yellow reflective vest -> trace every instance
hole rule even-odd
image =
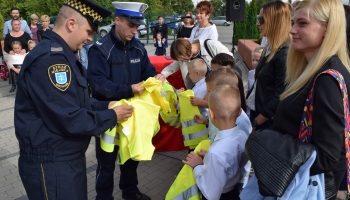
[[[176,128],[179,128],[181,124],[180,121],[180,117],[178,112],[174,106],[174,102],[177,102],[177,96],[175,92],[173,87],[167,82],[166,81],[163,85],[163,91],[167,92],[166,93],[165,99],[169,102],[170,110],[170,112],[166,112],[163,110],[160,111],[160,115],[163,121],[167,124]]]
[[[186,165],[184,165],[173,183],[170,188],[166,195],[166,200],[200,200],[200,196],[198,188],[196,184],[195,176],[194,175],[193,170],[190,166]],[[199,152],[201,149],[207,151],[209,151],[208,150],[210,146],[210,140],[202,140],[195,149],[195,152]]]
[[[151,160],[155,148],[152,143],[152,139],[154,135],[155,129],[155,123],[158,122],[159,106],[153,104],[139,99],[131,101],[122,100],[113,105],[112,108],[119,105],[132,105],[134,109],[132,116],[125,121],[118,122],[117,126],[107,131],[100,136],[101,147],[104,151],[109,152],[114,152],[114,145],[119,145],[119,149],[118,164],[123,164],[129,159],[138,160],[136,161],[147,160]]]
[[[207,139],[208,137],[208,130],[204,124],[199,124],[194,121],[194,117],[196,114],[200,115],[200,112],[198,106],[192,106],[190,101],[190,97],[195,95],[194,94],[192,90],[186,90],[186,91],[178,93],[179,102],[180,106],[180,119],[182,127],[182,133],[184,142],[184,146],[189,146],[190,150],[196,147],[201,141]]]

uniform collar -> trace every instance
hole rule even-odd
[[[55,32],[53,31],[46,31],[44,35],[43,33],[43,37],[52,41],[52,42],[50,43],[55,42],[62,46],[64,54],[70,62],[71,61],[75,61],[77,60],[75,54],[71,49],[66,42],[67,41],[64,41],[62,37]]]
[[[126,42],[125,46],[124,43],[121,39],[117,37],[114,31],[115,30],[115,26],[114,24],[111,28],[111,31],[109,33],[112,40],[114,44],[120,48],[127,48],[131,46],[135,46],[135,41],[136,43],[135,39],[136,40],[134,36],[131,41]]]
[[[235,126],[234,128],[218,131],[218,132],[215,138],[214,137],[214,141],[215,141],[229,137],[234,136],[232,135],[236,133],[234,132],[238,132],[239,130],[238,126]]]

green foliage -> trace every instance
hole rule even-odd
[[[0,39],[1,41],[3,37],[2,34],[4,27],[4,19],[1,13],[0,14]]]
[[[236,44],[238,43],[238,39],[257,39],[260,37],[258,31],[256,24],[257,17],[258,11],[256,3],[256,0],[252,0],[250,3],[246,2],[245,7],[245,20],[241,22],[235,22],[234,25],[234,30],[233,43]]]
[[[221,16],[225,15],[226,7],[226,1],[220,0],[211,0],[211,2],[213,5],[214,9],[212,15],[213,17],[217,16]]]
[[[288,3],[292,4],[292,0],[288,0]]]

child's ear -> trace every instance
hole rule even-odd
[[[214,119],[215,115],[213,110],[209,108],[208,111],[209,109],[209,114],[211,119]]]

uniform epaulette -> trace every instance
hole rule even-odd
[[[109,37],[104,37],[99,40],[95,42],[95,45],[99,47],[106,43],[109,39]]]
[[[50,50],[51,55],[58,54],[64,54],[63,47],[58,43],[54,43],[56,42],[50,44],[51,47]]]

